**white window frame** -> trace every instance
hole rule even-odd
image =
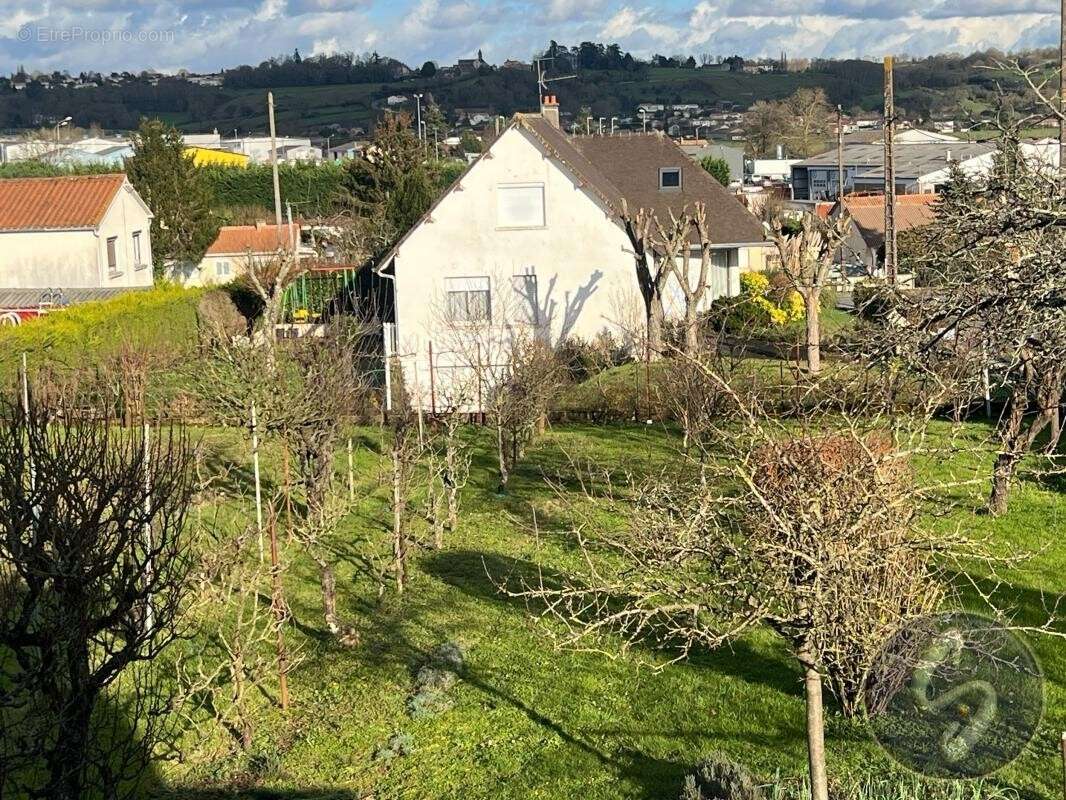
[[[143,269],[146,265],[142,259],[141,234],[142,232],[139,230],[132,233],[131,238],[134,263],[135,269]]]
[[[683,187],[683,171],[681,167],[661,167],[659,170],[659,190],[672,192],[677,191],[681,191]],[[665,186],[663,182],[664,175],[676,173],[678,182],[676,186]]]
[[[535,230],[547,228],[547,194],[545,182],[515,182],[497,184],[496,189],[496,230]],[[540,193],[540,222],[536,224],[503,224],[501,217],[501,208],[502,192],[519,189],[538,189]]]
[[[215,268],[215,278],[229,277],[232,275],[232,271],[230,261],[225,260],[223,261],[216,261]]]
[[[118,251],[117,247],[118,237],[107,237],[105,241],[105,257],[107,261],[108,273],[109,277],[114,277],[120,274],[118,262]]]
[[[453,276],[445,278],[445,290],[446,312],[449,319],[454,322],[462,324],[473,324],[486,323],[491,324],[493,312],[491,279],[487,276]],[[484,295],[484,309],[485,313],[483,317],[471,314],[471,298],[476,295]],[[463,312],[456,315],[456,304],[462,302]]]

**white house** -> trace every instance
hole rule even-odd
[[[622,220],[623,210],[652,209],[661,220],[700,200],[706,204],[712,239],[715,244],[711,292],[714,297],[738,293],[740,272],[765,269],[767,251],[762,225],[723,187],[670,140],[658,134],[570,137],[559,129],[558,107],[549,97],[540,114],[520,114],[379,263],[376,272],[394,285],[393,312],[386,338],[390,351],[401,357],[408,390],[428,407],[441,399],[458,375],[469,377],[463,363],[472,354],[457,351],[474,341],[463,330],[488,327],[502,330],[524,325],[552,345],[571,336],[590,339],[605,329],[624,334],[642,326],[643,316],[631,245]]]
[[[279,161],[319,161],[322,157],[321,149],[312,145],[310,138],[278,136],[274,141]],[[222,140],[222,148],[245,155],[254,163],[268,163],[271,159],[271,138],[267,136],[247,136]]]
[[[0,293],[9,290],[37,290],[57,292],[90,289],[109,292],[153,285],[150,234],[151,212],[123,174],[0,180]]]
[[[215,240],[208,248],[199,264],[176,264],[168,265],[167,273],[169,278],[185,286],[208,286],[228,283],[247,271],[248,266],[266,264],[278,257],[279,253],[292,251],[294,244],[300,242],[300,225],[294,224],[291,229],[288,225],[279,226],[260,222],[254,225],[222,226]],[[301,254],[313,255],[313,250],[301,247]]]

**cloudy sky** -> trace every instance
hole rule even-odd
[[[1057,0],[629,0],[297,0],[0,0],[0,72],[9,72],[22,63],[27,69],[112,70],[152,68],[167,71],[184,67],[207,72],[299,49],[303,53],[377,50],[415,65],[430,59],[449,64],[482,48],[488,60],[495,63],[509,57],[526,59],[551,38],[568,44],[587,40],[617,42],[640,56],[662,53],[777,55],[783,50],[795,56],[881,56],[887,53],[919,55],[995,47],[1006,50],[1058,44]]]

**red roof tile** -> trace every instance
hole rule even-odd
[[[96,227],[102,220],[113,199],[126,180],[123,174],[13,179],[0,180],[0,231],[91,229]]]
[[[208,248],[205,255],[265,254],[274,253],[280,249],[291,250],[288,225],[259,224],[261,225],[231,226],[224,226],[220,228],[217,238]],[[294,224],[294,241],[299,241],[300,225]]]
[[[885,228],[885,199],[883,195],[855,195],[844,197],[844,206],[865,240],[872,247],[878,247],[884,242]],[[898,195],[896,199],[896,225],[899,232],[930,224],[934,221],[936,214],[936,203],[940,200],[937,194],[915,194],[913,195]]]

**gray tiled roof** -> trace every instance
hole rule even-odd
[[[896,173],[899,178],[915,177],[945,169],[951,161],[966,161],[995,151],[994,144],[971,142],[939,142],[937,143],[899,144],[895,145]],[[845,145],[843,161],[846,167],[859,169],[859,177],[883,177],[884,157],[884,146],[880,144]],[[793,168],[816,167],[836,167],[838,158],[834,150],[799,162]]]
[[[126,287],[122,288],[62,288],[53,289],[39,288],[0,288],[0,309],[36,309],[40,307],[60,307],[93,301],[109,299],[131,291],[143,291],[152,287]]]

